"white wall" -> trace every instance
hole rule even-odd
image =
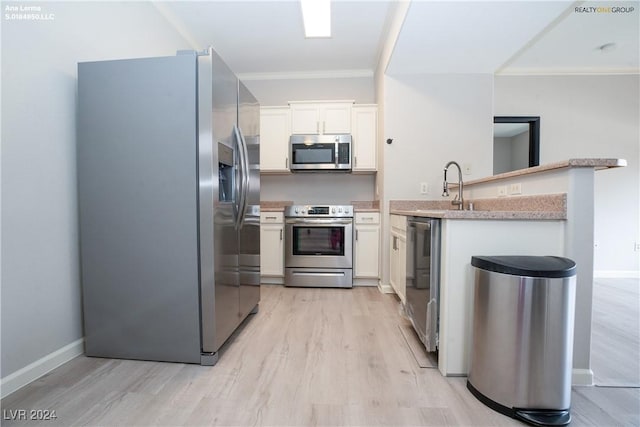
[[[527,115],[540,116],[540,164],[575,158],[594,157],[621,158],[628,160],[628,167],[598,172],[595,176],[595,241],[596,245],[594,268],[598,274],[627,275],[638,275],[640,269],[639,252],[634,252],[634,242],[640,242],[639,220],[640,216],[640,158],[640,124],[639,75],[604,75],[600,76],[496,76],[495,81],[495,115]],[[548,192],[556,192],[551,187]]]
[[[462,165],[467,164],[471,165],[472,174],[463,176],[464,181],[492,175],[493,150],[492,137],[492,104],[493,76],[486,74],[427,74],[414,76],[387,76],[385,83],[385,138],[393,138],[393,144],[385,144],[385,199],[441,199],[444,165],[452,159]],[[420,182],[428,182],[431,190],[428,195],[420,195]],[[457,172],[454,167],[448,176],[450,180],[457,181]]]
[[[511,167],[512,148],[511,145],[512,139],[509,137],[494,137],[493,154],[493,173],[497,174],[513,170]]]
[[[393,138],[392,144],[383,143],[384,173],[383,184],[384,194],[382,199],[386,217],[390,200],[401,199],[419,199],[442,200],[443,168],[448,161],[455,160],[462,166],[467,163],[471,166],[472,174],[463,176],[464,181],[492,175],[493,159],[493,76],[488,74],[422,74],[424,75],[384,76],[384,107],[385,135],[382,139]],[[388,224],[383,224],[383,285],[388,283],[388,261],[389,257]],[[420,195],[420,182],[428,182],[430,189],[429,195]],[[457,181],[457,171],[453,167],[447,177],[452,181]],[[457,193],[453,190],[450,199]]]
[[[77,212],[75,140],[76,77],[77,62],[81,61],[175,54],[176,49],[191,48],[169,25],[151,4],[138,2],[125,3],[79,2],[63,3],[41,2],[42,12],[55,14],[52,21],[2,21],[2,233],[1,372],[2,378],[59,349],[82,338]]]
[[[529,167],[529,132],[527,131],[510,137],[494,137],[493,152],[493,174],[497,174],[522,169]]]
[[[374,175],[368,175],[333,173],[298,173],[289,175],[261,175],[261,200],[291,201],[295,204],[349,204],[353,201],[369,201],[374,200]]]

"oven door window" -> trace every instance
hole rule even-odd
[[[345,226],[339,226],[319,227],[309,226],[296,226],[292,228],[293,234],[293,255],[304,255],[345,256]]]
[[[299,144],[293,144],[293,164],[331,164],[335,163],[335,144],[315,144],[311,145]]]

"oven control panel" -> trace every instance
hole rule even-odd
[[[353,205],[293,205],[285,208],[285,217],[325,217],[329,218],[342,217],[346,217],[350,218],[353,217]]]

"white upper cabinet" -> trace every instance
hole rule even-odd
[[[377,105],[354,105],[352,109],[352,126],[353,148],[353,171],[377,171]]]
[[[288,159],[291,118],[289,107],[261,107],[260,112],[260,164],[261,172],[289,172],[289,159]]]
[[[290,102],[291,114],[291,134],[350,134],[352,130],[351,113],[353,102]]]

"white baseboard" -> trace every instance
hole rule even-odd
[[[391,286],[387,284],[387,285],[380,283],[379,283],[378,287],[381,293],[388,294],[395,294],[395,292]]]
[[[280,285],[284,284],[284,277],[276,276],[271,277],[269,276],[261,276],[261,284],[270,284],[268,285],[276,284],[280,284]]]
[[[353,281],[353,286],[374,287],[379,286],[379,279],[375,278],[354,278]]]
[[[41,377],[56,368],[74,358],[84,353],[84,338],[81,338],[45,356],[9,375],[1,379],[0,384],[0,393],[2,399],[7,396]]]
[[[590,369],[575,369],[575,367],[572,371],[572,386],[590,386],[594,385],[593,378],[593,371]]]
[[[629,278],[633,279],[640,278],[640,271],[628,270],[594,270],[594,278]]]

